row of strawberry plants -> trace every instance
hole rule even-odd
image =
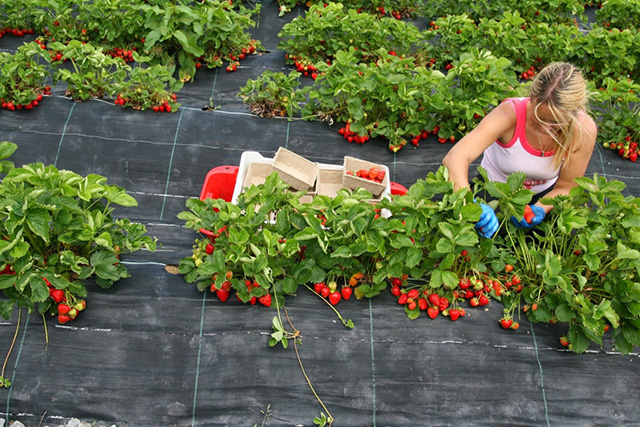
[[[416,0],[344,0],[342,3],[347,7],[358,12],[368,12],[380,16],[384,16],[388,15],[400,20],[400,19],[424,15],[430,9],[425,6],[423,2]],[[314,4],[326,5],[328,3],[323,0],[310,1],[302,0],[277,0],[279,7],[280,17],[289,12],[296,6],[301,5],[310,6]]]
[[[417,16],[436,17],[454,14],[469,14],[473,19],[488,18],[493,18],[501,15],[506,10],[517,11],[532,21],[554,23],[571,22],[578,17],[584,19],[585,4],[578,0],[564,0],[552,3],[542,0],[523,0],[479,1],[475,0],[457,1],[441,1],[429,3],[428,6],[414,0],[375,0],[371,1],[359,0],[342,0],[343,5],[359,12],[368,12],[381,16],[390,15],[398,19]],[[316,1],[294,0],[277,0],[280,7],[281,16],[285,13],[291,11],[294,6],[301,5],[311,6],[316,5],[325,5],[329,2],[321,0]]]
[[[46,327],[47,316],[55,316],[60,325],[75,320],[87,306],[88,290],[84,283],[88,279],[106,290],[119,280],[131,276],[125,266],[120,263],[120,255],[145,250],[156,251],[156,239],[146,235],[146,226],[113,216],[116,206],[132,207],[137,205],[136,200],[119,187],[107,184],[107,178],[94,174],[85,176],[40,163],[28,164],[18,168],[8,159],[18,147],[11,142],[0,142],[0,171],[4,176],[0,185],[0,288],[4,298],[0,299],[0,317],[10,320],[14,307],[25,308],[30,312],[36,310],[43,318]],[[10,387],[11,381],[4,377],[6,363],[0,374],[0,387]]]
[[[374,137],[382,137],[389,141],[389,149],[396,152],[410,141],[414,146],[432,134],[438,135],[438,142],[452,142],[476,125],[485,113],[487,105],[496,105],[506,97],[525,93],[527,84],[519,84],[505,70],[510,62],[504,58],[496,59],[487,52],[466,52],[460,61],[454,61],[446,75],[430,68],[409,66],[412,60],[391,55],[382,50],[376,53],[382,58],[372,65],[358,63],[354,60],[360,53],[353,50],[349,52],[339,52],[331,66],[320,66],[322,71],[312,86],[300,86],[301,72],[292,71],[287,75],[277,72],[267,72],[255,79],[248,80],[238,94],[254,113],[265,117],[302,115],[304,119],[346,123],[339,131],[349,142],[363,143]],[[640,85],[627,78],[620,80],[606,78],[600,87],[589,82],[593,114],[599,123],[599,139],[604,147],[613,149],[622,157],[636,162],[640,130],[635,124],[640,120]]]
[[[12,142],[0,142],[1,173],[6,174],[0,184],[0,217],[1,221],[0,258],[0,288],[6,298],[0,301],[0,316],[8,320],[14,306],[57,316],[60,324],[73,320],[86,306],[87,290],[82,281],[91,279],[104,288],[110,288],[116,281],[129,276],[126,267],[119,262],[119,255],[144,249],[155,251],[156,240],[146,235],[145,226],[113,215],[115,206],[135,207],[138,203],[123,188],[108,184],[105,177],[93,174],[82,176],[70,171],[60,170],[53,166],[34,163],[17,168],[7,158],[18,148]]]
[[[83,101],[93,98],[113,97],[116,104],[138,110],[149,109],[168,111],[176,110],[180,106],[174,91],[183,85],[173,77],[170,69],[161,65],[149,65],[145,62],[150,59],[133,54],[138,61],[137,66],[132,67],[119,58],[115,58],[105,54],[101,48],[77,40],[73,40],[65,44],[56,41],[50,45],[56,50],[53,55],[36,42],[27,43],[18,48],[14,54],[6,52],[0,53],[0,93],[1,107],[9,110],[32,109],[42,101],[42,95],[50,94],[51,87],[47,83],[50,76],[54,85],[60,82],[66,83],[66,95],[77,101]],[[71,62],[72,68],[60,66],[65,62]]]
[[[636,163],[639,154],[638,145],[640,141],[640,130],[637,125],[640,121],[640,85],[627,78],[620,79],[606,78],[599,89],[591,85],[593,96],[593,112],[599,122],[598,138],[604,147],[614,150],[620,156]]]
[[[346,9],[342,3],[328,3],[311,7],[307,13],[284,25],[279,35],[281,39],[277,47],[287,53],[287,62],[295,65],[298,71],[311,75],[320,63],[330,63],[334,60],[336,52],[354,47],[360,54],[357,62],[375,62],[380,56],[376,53],[381,47],[400,56],[412,57],[416,66],[426,65],[442,69],[450,67],[451,62],[472,48],[490,50],[496,57],[505,57],[511,60],[513,71],[522,79],[527,79],[549,62],[558,61],[572,62],[583,68],[590,79],[599,81],[608,76],[629,76],[636,79],[640,72],[640,66],[635,59],[640,55],[640,30],[634,28],[622,30],[595,25],[585,35],[575,23],[567,24],[557,23],[553,25],[535,20],[529,20],[516,11],[505,11],[494,18],[483,17],[476,20],[465,14],[459,15],[451,14],[432,21],[426,31],[420,31],[411,23]]]
[[[204,66],[211,68],[223,66],[225,60],[230,71],[246,56],[260,48],[260,43],[252,39],[248,32],[249,28],[256,25],[251,16],[260,12],[259,3],[252,10],[228,0],[215,0],[204,2],[157,0],[150,2],[139,0],[94,0],[70,1],[26,0],[17,5],[13,0],[0,0],[4,15],[2,23],[4,27],[29,29],[42,34],[42,43],[63,42],[78,40],[102,47],[106,53],[132,61],[131,52],[138,51],[148,55],[152,64],[178,67],[179,79],[184,82],[192,80],[198,68]]]
[[[502,231],[493,239],[479,239],[474,226],[481,213],[478,196],[467,189],[454,192],[445,167],[410,186],[407,194],[372,205],[365,202],[371,195],[362,189],[352,192],[342,189],[337,197],[315,196],[310,204],[300,204],[300,193],[285,192],[287,185],[273,173],[263,185],[248,187],[234,205],[219,199],[188,200],[187,211],[178,214],[188,228],[212,230],[212,237],[197,238],[192,256],[181,259],[179,270],[188,283],[194,283],[200,291],[215,291],[224,302],[234,290],[238,301],[283,307],[286,297],[294,295],[305,285],[334,305],[342,299],[375,297],[389,288],[409,318],[447,316],[454,322],[469,308],[488,304],[491,297],[506,304],[501,326],[516,330],[522,311],[533,322],[568,322],[570,350],[583,353],[591,341],[601,344],[605,329],[612,326],[616,347],[625,354],[640,343],[640,285],[637,278],[640,267],[640,219],[638,210],[640,199],[621,196],[624,184],[599,177],[579,179],[571,195],[553,199],[554,209],[541,227],[531,232],[516,228],[508,218],[520,215],[533,194],[521,186],[525,175],[513,174],[506,183],[476,182],[477,191],[484,190],[494,198],[490,203],[497,209]]]
[[[265,76],[249,81],[240,91],[240,95],[248,105],[262,105],[267,112],[272,105],[279,105],[288,111],[302,114],[303,118],[310,120],[318,119],[348,123],[348,128],[341,133],[359,143],[364,138],[381,136],[388,140],[390,150],[396,152],[411,140],[414,145],[418,145],[419,140],[432,133],[439,135],[440,142],[453,142],[477,124],[484,114],[487,105],[497,105],[503,98],[516,94],[517,82],[513,74],[505,72],[510,62],[503,58],[496,58],[487,51],[466,53],[446,74],[428,67],[415,67],[412,58],[401,58],[382,49],[376,52],[380,59],[373,63],[358,63],[359,52],[352,49],[348,51],[339,51],[331,66],[319,65],[320,72],[311,88],[296,89],[299,82],[294,79],[300,73],[292,72],[286,80],[289,86],[274,98],[265,97],[265,90],[276,82],[285,82],[284,76]],[[306,95],[308,102],[294,105],[290,102]]]
[[[636,1],[620,0],[607,0],[602,3],[600,8],[596,9],[595,16],[596,20],[603,26],[608,27],[612,27],[620,29],[640,29],[640,3]]]

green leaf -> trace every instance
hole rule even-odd
[[[331,253],[331,258],[351,258],[352,256],[351,250],[346,246],[341,246]]]
[[[564,322],[568,322],[572,320],[575,316],[575,314],[570,307],[566,304],[561,304],[555,309],[555,314],[558,320]]]
[[[627,248],[623,243],[619,242],[617,244],[617,248],[618,258],[623,259],[631,259],[635,260],[640,259],[640,251],[632,249]]]
[[[419,264],[420,261],[422,257],[422,252],[420,249],[413,247],[409,247],[411,248],[407,248],[407,250],[405,264],[407,267],[411,268]]]
[[[475,246],[479,241],[478,234],[475,232],[466,231],[468,232],[463,232],[456,236],[455,240],[455,244],[462,246]]]
[[[13,306],[15,302],[14,300],[8,300],[2,299],[4,300],[0,300],[0,315],[3,319],[7,320],[11,320]]]
[[[38,236],[43,239],[46,244],[48,245],[50,241],[50,223],[52,219],[47,210],[40,208],[30,208],[25,212],[26,218],[26,223],[31,231]]]
[[[452,241],[445,238],[441,238],[437,243],[436,245],[436,249],[439,253],[446,254],[452,252],[454,249],[454,244]]]
[[[438,222],[438,227],[441,233],[449,240],[453,240],[455,239],[454,235],[456,234],[456,231],[452,225],[447,223],[440,222],[439,224]]]
[[[623,330],[627,328],[624,325],[621,327],[613,330],[613,337],[615,341],[615,345],[617,350],[624,354],[629,354],[633,349],[633,345],[625,338]]]
[[[49,291],[45,281],[38,277],[31,277],[29,284],[31,288],[31,297],[32,301],[37,302],[42,302],[49,298]]]
[[[451,271],[444,271],[442,274],[442,279],[445,284],[449,287],[453,289],[454,289],[458,286],[459,280],[457,274]]]
[[[197,37],[193,36],[193,35],[189,37],[184,34],[181,30],[174,30],[173,35],[178,41],[181,45],[185,51],[191,54],[196,57],[201,57],[204,53],[203,49],[197,45]]]
[[[421,312],[422,311],[418,308],[411,310],[408,308],[408,304],[403,307],[405,308],[405,312],[407,316],[410,320],[414,320],[418,318],[420,316]]]
[[[9,157],[16,151],[18,147],[15,143],[4,141],[0,143],[0,159],[5,159]]]
[[[137,200],[128,194],[127,194],[125,190],[116,186],[112,185],[106,187],[106,193],[104,194],[104,198],[111,203],[114,203],[126,207],[133,207],[138,206]]]

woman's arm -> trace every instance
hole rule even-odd
[[[444,158],[442,162],[447,168],[449,172],[449,180],[454,183],[455,190],[469,186],[469,165],[474,161],[493,143],[499,139],[506,141],[510,139],[515,131],[516,119],[516,114],[513,107],[510,103],[506,102],[501,104],[494,109],[470,132],[466,135],[453,146]]]
[[[597,133],[597,126],[591,117],[583,113],[581,120],[581,124],[584,128],[584,132],[579,135],[580,141],[576,144],[576,148],[571,155],[568,163],[561,170],[558,178],[552,190],[543,197],[554,197],[558,195],[568,195],[570,190],[576,185],[574,179],[583,176],[590,161],[595,145]],[[548,213],[553,207],[538,202],[535,204],[541,207]]]

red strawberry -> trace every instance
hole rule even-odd
[[[210,243],[206,245],[205,252],[208,254],[212,254],[214,250],[214,245]]]
[[[417,303],[413,300],[409,302],[408,305],[409,310],[415,310],[417,305]]]
[[[50,293],[50,295],[52,298],[56,303],[60,303],[64,298],[64,293],[62,290],[58,289],[53,289]]]
[[[459,310],[457,309],[451,309],[449,312],[449,316],[452,321],[456,321],[459,318],[460,314]]]
[[[407,292],[408,298],[416,299],[419,295],[419,291],[416,289],[412,289]]]
[[[70,310],[70,306],[64,303],[62,303],[58,305],[58,313],[63,315],[68,313]]]
[[[326,285],[322,282],[319,282],[314,284],[314,291],[319,294],[322,292],[322,288]]]
[[[335,305],[339,303],[342,298],[341,293],[336,291],[336,292],[331,293],[329,296],[329,300],[331,304],[335,306]]]
[[[64,324],[70,321],[71,319],[68,315],[64,314],[59,314],[58,316],[58,320],[60,324]]]
[[[532,211],[532,209],[530,205],[526,205],[524,209],[524,218],[526,222],[530,224],[535,216],[535,215]]]
[[[462,289],[467,289],[469,288],[471,283],[469,278],[464,277],[459,280],[459,287]]]
[[[433,293],[429,295],[428,296],[428,300],[431,304],[435,306],[439,306],[440,300],[439,294]]]
[[[513,323],[513,320],[508,318],[503,318],[499,320],[499,321],[501,325],[504,329],[510,329]]]
[[[345,300],[349,300],[352,295],[353,290],[352,289],[351,287],[345,287],[341,289],[342,298]]]
[[[263,296],[258,298],[258,302],[263,305],[269,307],[271,306],[272,302],[272,298],[270,294],[267,294]]]
[[[395,278],[391,279],[392,286],[398,286],[398,287],[402,285],[402,280],[399,278]]]
[[[482,306],[488,305],[489,301],[489,299],[484,295],[480,295],[478,299],[479,305]]]
[[[391,293],[395,296],[397,297],[400,296],[401,292],[400,287],[398,286],[393,286],[391,289]]]
[[[564,336],[560,338],[560,344],[565,347],[569,346],[570,343],[569,340],[565,337]]]
[[[408,298],[407,294],[401,294],[397,302],[402,305],[406,304],[408,300]]]
[[[331,292],[329,288],[326,286],[324,286],[321,291],[321,295],[326,298],[328,297]]]
[[[428,316],[432,319],[434,319],[438,316],[439,312],[439,309],[436,307],[428,307],[427,312]]]
[[[418,300],[418,304],[421,310],[423,311],[427,309],[428,307],[428,303],[426,299],[425,298],[421,298]]]
[[[216,294],[220,301],[225,302],[226,302],[228,298],[230,293],[228,290],[226,291],[222,289],[218,289],[217,291],[216,289]]]
[[[477,307],[479,304],[479,302],[477,298],[471,298],[469,302],[472,307]]]

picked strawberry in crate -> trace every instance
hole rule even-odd
[[[384,180],[386,173],[384,170],[381,170],[377,167],[374,166],[368,169],[362,169],[351,171],[347,171],[346,174],[351,176],[355,176],[373,181],[380,183]]]
[[[360,187],[364,188],[374,196],[379,196],[387,187],[389,181],[388,170],[386,166],[374,163],[364,160],[348,156],[344,157],[344,167],[343,184],[346,188],[353,189]]]

